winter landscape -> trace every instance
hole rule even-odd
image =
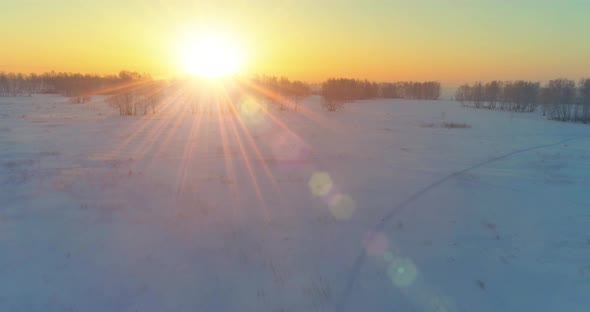
[[[581,310],[588,302],[590,287],[589,184],[590,158],[590,127],[546,120],[537,114],[517,114],[467,109],[452,101],[368,100],[349,105],[337,114],[321,110],[317,96],[306,99],[303,107],[313,118],[292,111],[269,115],[248,112],[234,117],[182,114],[183,107],[172,103],[166,113],[131,120],[121,118],[98,98],[85,104],[71,104],[63,96],[2,97],[1,160],[2,191],[1,234],[2,306],[15,311],[333,311],[340,303],[342,311],[401,309],[405,310],[456,311]],[[446,122],[466,123],[470,128],[444,128]]]
[[[268,67],[248,68],[248,56],[229,35],[209,31],[173,46],[181,71],[168,75],[150,74],[133,64],[134,71],[97,70],[89,67],[60,71],[45,69],[71,66],[66,55],[54,52],[54,61],[32,69],[23,64],[15,47],[0,53],[0,311],[148,311],[340,311],[413,311],[444,312],[467,311],[588,311],[590,304],[590,64],[587,59],[568,58],[578,66],[544,67],[536,60],[521,63],[517,74],[499,67],[456,77],[440,69],[434,74],[397,67],[382,75],[370,64],[351,74],[336,67],[316,77],[313,64],[301,63],[302,72],[280,62]],[[585,4],[542,4],[533,15],[522,13],[533,3],[523,0],[514,8],[516,16],[526,16],[537,26],[544,11],[558,12],[571,23],[590,24],[575,13],[590,7]],[[313,3],[261,2],[254,11],[269,8],[283,18],[293,18]],[[198,7],[212,13],[246,10],[239,1],[221,1],[227,4],[164,5],[171,11]],[[335,4],[337,16],[349,8],[377,7],[398,18],[390,4],[346,1]],[[463,9],[489,18],[494,1],[475,1]],[[20,17],[28,16],[30,6],[15,2],[4,6]],[[143,14],[150,16],[163,4],[138,4],[131,1],[129,5],[150,7]],[[393,0],[396,9],[418,10],[417,5]],[[380,14],[364,12],[358,19],[383,18]],[[526,35],[530,25],[511,24]],[[590,51],[588,45],[572,45],[574,51]],[[60,4],[50,9],[70,17]],[[378,55],[389,47],[369,46]],[[113,57],[112,64],[134,63]],[[497,63],[511,65],[502,55]],[[250,63],[256,58],[250,46]],[[97,3],[97,13],[106,8]],[[383,35],[395,30],[384,28]],[[91,46],[103,39],[90,40]]]

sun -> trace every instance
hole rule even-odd
[[[181,41],[179,49],[180,64],[184,72],[206,78],[218,78],[234,74],[238,72],[242,64],[242,53],[237,44],[228,37],[221,34],[206,34],[197,36],[189,36]]]

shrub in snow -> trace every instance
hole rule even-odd
[[[425,123],[421,125],[422,127],[427,128],[438,128],[440,127],[450,129],[456,129],[456,128],[460,129],[471,128],[471,125],[465,123],[451,122],[444,122],[441,124],[437,124],[430,122],[432,123]]]
[[[443,125],[443,127],[448,129],[459,128],[471,128],[471,125],[469,125],[465,123],[447,122],[444,122]]]
[[[119,90],[114,94],[110,95],[105,101],[110,105],[118,109],[121,116],[140,115],[145,115],[149,112],[156,113],[156,109],[160,104],[163,98],[164,88],[159,82],[146,82],[141,84]]]
[[[70,100],[70,103],[75,104],[83,104],[88,102],[91,100],[91,96],[87,95],[79,95],[77,96],[71,96],[69,100]]]
[[[112,106],[118,109],[121,116],[128,116],[133,115],[133,109],[134,95],[130,92],[121,92],[121,93],[113,95],[107,98],[107,102]]]

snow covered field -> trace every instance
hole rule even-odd
[[[317,97],[307,98],[303,112],[277,112],[267,116],[247,107],[241,116],[191,115],[181,103],[171,103],[162,113],[145,117],[120,117],[97,96],[90,104],[69,104],[66,98],[45,95],[19,98],[0,98],[0,311],[461,311],[587,311],[590,303],[590,126],[549,121],[536,114],[518,114],[462,108],[458,103],[396,100],[359,101],[338,112],[321,111]],[[471,127],[450,129],[441,126],[447,122],[465,123]]]

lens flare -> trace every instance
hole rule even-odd
[[[331,190],[333,186],[333,182],[328,172],[316,172],[311,177],[308,182],[308,186],[311,192],[316,196],[324,196],[328,194]]]
[[[405,258],[396,258],[391,261],[388,268],[387,273],[393,284],[398,287],[403,288],[410,286],[414,283],[418,275],[418,271],[415,265],[411,259]]]
[[[333,215],[336,219],[342,220],[346,220],[351,218],[354,212],[355,208],[355,203],[352,198],[348,195],[338,194],[334,196],[330,202],[330,210]]]

